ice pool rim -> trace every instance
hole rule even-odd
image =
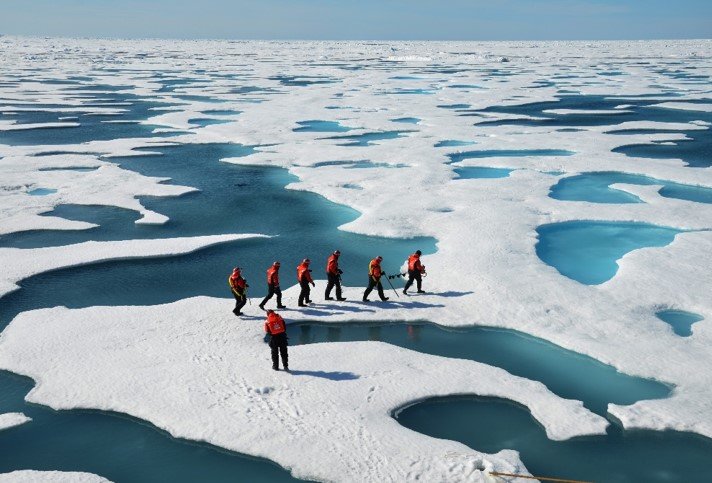
[[[402,412],[410,408],[424,403],[457,401],[461,400],[479,402],[491,402],[509,405],[526,411],[533,422],[546,433],[546,428],[532,413],[528,406],[519,402],[497,396],[481,395],[470,393],[453,393],[448,395],[441,395],[427,396],[413,400],[399,406],[390,412],[391,417],[397,421],[402,427],[431,438],[437,438],[426,433],[421,433],[402,424],[399,419]],[[610,428],[614,427],[626,434],[654,433],[659,434],[682,434],[706,442],[712,442],[712,438],[692,431],[685,431],[666,428],[662,429],[645,428],[637,426],[626,428],[620,419],[608,412],[605,417],[609,423],[605,434],[599,434],[579,435],[559,440],[553,440],[546,436],[551,442],[571,442],[589,440],[606,437]],[[474,451],[482,452],[476,449]]]
[[[712,228],[689,228],[677,227],[669,225],[662,225],[646,221],[626,219],[601,219],[579,218],[567,219],[559,221],[553,221],[540,224],[535,227],[537,234],[537,242],[541,240],[539,230],[543,228],[551,228],[555,226],[579,224],[593,224],[616,225],[623,225],[644,226],[672,230],[678,232],[675,236],[679,234],[688,233],[707,232],[712,231]]]
[[[614,365],[606,363],[591,355],[564,347],[547,339],[515,329],[493,325],[470,324],[459,326],[453,326],[443,325],[426,319],[408,320],[388,320],[380,321],[356,319],[337,321],[302,319],[287,323],[288,328],[298,328],[302,326],[320,326],[338,328],[346,326],[353,327],[375,327],[421,325],[433,327],[444,332],[460,333],[472,330],[478,330],[493,332],[507,333],[531,343],[550,345],[553,350],[564,353],[569,353],[571,357],[586,359],[592,364],[613,369],[617,375],[640,379],[657,383],[666,387],[669,391],[667,396],[659,399],[666,399],[670,397],[677,386],[670,382],[624,372]],[[302,345],[347,343],[355,341],[326,341],[324,342],[312,342],[304,344],[292,344],[296,346]],[[417,350],[395,345],[396,347],[421,353],[427,353]],[[396,345],[386,341],[364,341],[368,342],[377,342]],[[457,357],[444,356],[437,356],[453,359]],[[481,362],[483,364],[498,367],[494,365]],[[606,416],[611,415],[606,410]]]
[[[712,186],[703,184],[694,184],[682,181],[676,181],[668,179],[657,178],[648,174],[628,171],[602,170],[597,171],[569,172],[559,172],[559,175],[565,175],[558,179],[556,183],[550,186],[548,196],[553,199],[561,201],[576,202],[584,202],[600,204],[600,202],[589,201],[585,200],[574,200],[558,198],[552,195],[557,194],[557,189],[562,182],[570,181],[589,176],[601,176],[620,175],[643,178],[652,182],[647,184],[641,184],[629,182],[614,182],[606,184],[608,190],[629,192],[611,187],[616,184],[629,184],[637,186],[653,186],[659,188],[655,191],[659,193],[669,185],[679,185],[686,188],[695,189],[695,188],[712,190]],[[644,203],[638,196],[630,194],[639,200],[638,203]],[[691,200],[682,200],[697,203],[705,203],[699,201]],[[542,172],[548,174],[553,172]]]
[[[693,325],[706,319],[700,314],[679,308],[665,307],[659,307],[654,312],[654,316],[661,321],[668,325],[675,335],[686,338],[694,336]],[[666,316],[675,314],[685,318],[684,324],[688,325],[685,327],[680,327],[674,322],[665,318]]]

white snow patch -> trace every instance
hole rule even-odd
[[[666,102],[664,103],[656,104],[650,107],[666,108],[671,109],[685,110],[707,112],[712,112],[712,103],[699,103],[677,102]]]
[[[18,124],[13,121],[0,121],[0,131],[13,131],[37,129],[78,127],[81,125],[76,122],[60,122],[38,123]]]
[[[102,477],[90,473],[78,472],[47,471],[23,470],[13,471],[14,472],[0,474],[0,483],[111,483],[110,481]]]
[[[32,419],[21,413],[13,412],[15,413],[8,413],[0,414],[0,431],[23,424],[30,421]]]

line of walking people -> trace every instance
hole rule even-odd
[[[278,372],[280,357],[284,371],[289,371],[288,350],[288,339],[286,329],[286,323],[282,317],[272,309],[267,309],[264,330],[269,336],[269,344],[271,352],[272,369]],[[331,291],[335,289],[337,301],[347,300],[342,296],[341,279],[342,271],[339,267],[340,250],[336,250],[328,257],[326,266],[327,282],[325,293],[325,300],[334,300],[331,296]],[[389,279],[405,275],[400,273],[388,276],[381,268],[382,257],[378,256],[369,263],[368,273],[369,277],[369,283],[363,295],[363,302],[368,302],[368,296],[375,287],[382,302],[390,299],[384,294],[381,278],[386,275]],[[303,307],[312,302],[310,296],[311,288],[316,285],[311,275],[310,260],[305,258],[297,267],[297,279],[301,289],[298,300],[298,306]],[[241,311],[247,301],[247,282],[242,276],[240,267],[235,267],[228,279],[229,284],[236,301],[236,305],[232,312],[237,316],[243,315]],[[260,309],[265,310],[265,305],[274,295],[277,299],[277,308],[287,308],[282,303],[282,296],[279,279],[280,262],[275,261],[267,271],[268,293],[259,305]],[[422,277],[425,273],[425,266],[420,262],[421,250],[416,251],[408,257],[408,280],[402,292],[407,295],[407,290],[417,281],[417,293],[425,293],[422,289]]]
[[[375,287],[379,297],[383,301],[390,300],[385,294],[381,280],[385,275],[390,279],[406,275],[400,273],[388,276],[381,267],[382,257],[378,256],[369,262],[368,271],[368,284],[363,294],[362,301],[369,302],[368,298]],[[324,296],[325,300],[334,300],[330,293],[335,289],[336,300],[344,301],[341,284],[341,276],[343,272],[339,267],[340,250],[336,250],[328,257],[326,266],[327,284]],[[297,267],[297,280],[301,288],[298,300],[298,307],[307,307],[311,302],[311,287],[315,286],[310,267],[311,259],[304,259]],[[236,316],[242,315],[242,310],[247,302],[247,281],[242,275],[240,267],[235,267],[228,279],[229,286],[236,302],[233,312]],[[265,304],[275,295],[278,309],[287,308],[282,303],[282,294],[280,286],[279,273],[281,265],[279,261],[275,261],[267,270],[267,294],[259,305],[260,310],[265,310]],[[420,262],[421,250],[416,251],[408,257],[408,280],[403,290],[405,295],[415,281],[418,293],[425,293],[422,289],[422,277],[426,274],[424,265]]]

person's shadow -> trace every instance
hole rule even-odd
[[[318,377],[327,379],[335,381],[352,380],[358,379],[361,377],[359,375],[349,372],[334,372],[316,371],[294,370],[290,370],[290,374],[298,376],[307,376]]]

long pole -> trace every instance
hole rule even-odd
[[[399,297],[399,295],[397,291],[395,289],[388,276],[386,276],[386,278],[389,284],[393,290],[395,294]]]

